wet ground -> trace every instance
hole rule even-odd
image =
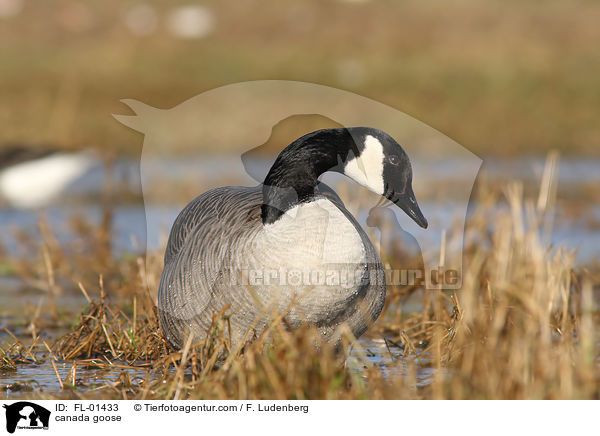
[[[60,383],[57,377],[57,371],[63,383],[69,378],[73,366],[72,362],[55,361],[56,371],[49,358],[39,363],[19,364],[16,371],[0,371],[0,398],[9,399],[15,399],[37,394],[44,395],[53,394],[62,397]],[[133,367],[124,363],[114,362],[112,366],[105,363],[104,367],[100,368],[78,364],[76,370],[76,388],[81,395],[100,393],[104,390],[109,389],[111,384],[116,382],[126,373],[133,386],[144,379],[152,379],[160,377],[159,373],[154,373],[151,368],[152,362],[139,362]],[[406,373],[408,362],[402,358],[403,350],[379,338],[361,338],[359,347],[353,349],[347,362],[348,367],[352,370],[359,371],[369,365],[373,366],[382,371],[385,376],[394,377],[398,372]],[[418,385],[425,385],[431,381],[435,370],[424,365],[427,361],[426,356],[422,356],[415,366]],[[102,359],[94,360],[102,364]]]

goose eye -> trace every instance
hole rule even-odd
[[[396,155],[390,155],[388,158],[389,163],[393,165],[398,165],[399,163],[399,157]]]

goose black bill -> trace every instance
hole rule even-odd
[[[404,193],[400,194],[393,193],[390,200],[406,213],[410,217],[421,227],[425,229],[428,227],[428,222],[421,211],[414,194],[413,190],[409,187]]]

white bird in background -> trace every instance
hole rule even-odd
[[[0,196],[4,202],[16,208],[38,208],[46,206],[58,199],[69,187],[75,184],[94,168],[101,167],[102,161],[90,151],[65,152],[61,151],[42,150],[20,147],[11,147],[0,151]]]

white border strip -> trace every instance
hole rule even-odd
[[[392,434],[476,435],[539,434],[547,435],[584,434],[597,427],[597,402],[587,401],[413,401],[127,401],[62,401],[30,401],[50,411],[49,427],[41,435],[106,435],[112,432],[129,435],[210,434],[245,434],[259,433],[263,435],[306,435],[311,432],[315,435],[359,435]],[[6,414],[4,408],[0,412],[0,434],[6,434]],[[17,428],[14,435],[41,434],[27,428]],[[21,400],[2,400],[1,404],[9,406]],[[23,419],[18,423],[22,427],[28,423]]]

